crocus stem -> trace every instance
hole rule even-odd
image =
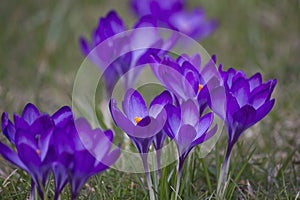
[[[161,176],[161,168],[160,170],[161,166],[161,155],[160,150],[157,150],[156,153],[157,164],[157,168],[158,170],[157,171],[159,179]]]
[[[180,185],[181,174],[182,170],[182,165],[184,164],[182,164],[180,159],[179,159],[177,167],[177,175],[176,188],[175,193],[176,191],[175,196],[175,200],[179,199],[178,198]]]
[[[144,168],[147,181],[147,183],[149,191],[150,200],[155,200],[155,197],[152,185],[151,175],[148,167],[147,158],[147,154],[141,154],[141,156],[143,163]]]
[[[37,196],[35,196],[37,192],[35,191],[36,189],[35,185],[32,179],[31,182],[31,187],[30,200],[38,199],[37,198]]]
[[[220,174],[218,182],[217,191],[217,195],[218,199],[224,199],[224,196],[228,179],[228,173],[229,169],[230,157],[231,150],[232,148],[228,146],[225,157],[220,170]]]

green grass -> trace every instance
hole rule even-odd
[[[275,93],[276,103],[272,112],[261,122],[253,127],[242,136],[238,144],[234,148],[231,163],[231,179],[226,196],[230,199],[293,199],[300,198],[300,92],[300,59],[298,55],[300,51],[300,2],[296,0],[286,1],[274,0],[258,1],[235,0],[221,1],[189,1],[191,8],[196,5],[200,5],[205,8],[209,16],[219,21],[219,27],[213,35],[200,43],[212,54],[216,54],[218,59],[226,68],[232,66],[246,71],[249,75],[258,71],[262,73],[264,80],[271,78],[277,78],[278,82]],[[80,35],[89,36],[90,32],[97,23],[99,16],[104,16],[108,10],[115,8],[130,25],[134,23],[133,19],[126,7],[126,1],[120,2],[116,0],[110,1],[43,1],[31,0],[23,3],[14,0],[0,2],[0,111],[19,112],[28,101],[36,104],[44,111],[53,112],[63,105],[71,105],[72,86],[76,72],[83,60],[77,40]],[[217,184],[218,171],[226,145],[226,136],[225,131],[217,146],[206,158],[200,160],[196,149],[192,156],[191,166],[185,166],[182,183],[181,195],[183,199],[215,199],[215,192]],[[140,174],[128,174],[114,170],[110,170],[90,180],[81,193],[80,199],[148,199],[144,175]],[[10,165],[0,157],[0,199],[24,199],[30,195],[30,183],[28,175]],[[162,180],[161,185],[162,191],[157,191],[161,195],[170,195],[171,187],[166,176]],[[165,174],[170,173],[175,166],[174,164],[163,170]],[[70,195],[67,187],[63,195],[67,199]],[[2,134],[0,138],[4,142]],[[185,182],[186,177],[189,181]]]

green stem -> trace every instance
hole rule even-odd
[[[221,167],[220,174],[218,182],[217,191],[217,198],[220,199],[224,199],[224,195],[225,193],[228,180],[228,175],[230,159],[230,153],[228,149],[227,150],[226,155],[223,163]]]
[[[178,171],[177,176],[176,187],[175,200],[177,200],[179,195],[180,182],[182,170],[182,167],[180,163],[180,159],[178,162],[177,169],[177,173]]]
[[[148,167],[147,158],[147,154],[143,155],[142,153],[141,156],[142,159],[145,172],[147,183],[149,191],[150,200],[155,200],[155,197],[152,184],[151,175]]]

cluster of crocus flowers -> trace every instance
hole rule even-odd
[[[178,192],[181,172],[184,161],[193,147],[204,142],[212,136],[213,136],[217,128],[216,126],[210,130],[213,119],[213,113],[208,113],[202,116],[199,112],[199,108],[198,103],[190,99],[180,104],[177,99],[174,106],[173,99],[177,97],[172,95],[169,91],[164,91],[153,99],[148,110],[144,100],[140,93],[130,88],[126,93],[122,104],[124,115],[117,106],[116,100],[112,99],[110,103],[110,110],[115,124],[123,130],[129,137],[141,155],[147,179],[148,186],[150,193],[150,198],[155,200],[151,178],[147,164],[147,155],[151,144],[154,143],[155,148],[158,150],[162,147],[166,136],[168,136],[176,143],[178,151],[178,167],[177,188],[176,195]]]
[[[70,107],[63,107],[51,116],[46,113],[42,113],[32,104],[27,104],[25,107],[21,116],[14,114],[14,124],[8,117],[8,113],[3,113],[2,118],[2,131],[14,147],[12,149],[0,141],[0,154],[9,161],[18,167],[28,172],[32,179],[32,187],[31,198],[35,197],[35,188],[37,188],[38,195],[43,199],[48,197],[45,188],[49,178],[50,173],[53,173],[55,184],[55,190],[54,199],[59,199],[60,194],[65,186],[69,182],[71,190],[71,199],[76,199],[80,190],[84,184],[90,177],[107,169],[118,159],[120,153],[119,148],[111,149],[113,137],[113,133],[109,130],[105,131],[98,129],[93,130],[85,119],[81,118],[74,120]]]
[[[98,24],[92,32],[90,41],[81,36],[79,41],[82,53],[90,60],[99,67],[102,72],[108,98],[110,97],[116,83],[122,76],[124,89],[126,90],[133,87],[140,70],[130,70],[133,68],[140,65],[146,64],[151,61],[149,55],[164,55],[165,51],[159,49],[170,49],[176,42],[176,37],[167,39],[169,41],[162,42],[160,37],[155,33],[149,33],[149,30],[146,31],[147,37],[143,35],[130,35],[129,38],[113,41],[112,39],[110,44],[106,46],[105,51],[98,52],[96,47],[104,41],[128,30],[122,19],[118,15],[116,11],[112,10],[105,17],[101,17]],[[191,12],[186,10],[186,6],[184,1],[178,0],[156,1],[158,0],[132,0],[130,6],[138,18],[132,29],[156,27],[167,28],[182,33],[199,40],[208,36],[216,29],[216,22],[213,20],[207,20],[204,11],[199,8]],[[134,50],[122,54],[122,49],[131,48],[131,43],[139,40],[147,41],[153,48]],[[106,63],[109,56],[113,57],[119,55],[112,63]]]
[[[209,61],[202,66],[201,55],[197,54],[192,56],[184,54],[177,56],[168,52],[178,40],[172,38],[166,42],[155,34],[155,27],[162,27],[181,32],[193,38],[202,39],[210,34],[215,28],[215,22],[207,20],[202,10],[186,11],[185,0],[131,0],[132,9],[139,18],[132,28],[153,27],[155,40],[151,40],[150,48],[123,52],[123,49],[130,50],[131,44],[138,40],[144,40],[145,36],[131,34],[125,40],[116,40],[104,47],[105,51],[97,51],[97,47],[115,36],[128,31],[124,23],[115,11],[111,11],[104,17],[100,18],[99,23],[91,35],[91,43],[81,37],[80,42],[82,53],[97,65],[103,73],[107,97],[111,96],[115,85],[122,76],[126,76],[124,84],[125,93],[122,104],[122,109],[119,108],[115,99],[110,99],[109,107],[112,120],[122,131],[126,133],[140,154],[144,168],[151,200],[157,197],[154,191],[150,171],[147,160],[151,145],[153,145],[157,155],[157,168],[159,174],[161,159],[159,153],[168,137],[176,146],[177,155],[177,181],[174,185],[177,200],[179,191],[181,175],[186,158],[192,150],[214,136],[219,127],[214,123],[214,119],[218,116],[224,121],[228,135],[228,144],[219,179],[218,190],[218,196],[227,178],[227,173],[231,151],[243,132],[266,116],[274,105],[275,100],[270,97],[276,85],[276,80],[262,82],[262,76],[258,73],[248,78],[245,73],[231,68],[224,72],[221,64],[217,70],[216,63],[216,56],[212,56]],[[71,191],[71,198],[75,200],[85,182],[92,176],[105,170],[115,163],[121,153],[118,147],[111,151],[114,133],[110,130],[93,129],[84,118],[74,119],[71,109],[65,105],[52,115],[42,113],[32,104],[27,104],[21,116],[14,114],[14,124],[9,118],[7,113],[2,114],[2,131],[13,147],[11,148],[0,141],[0,154],[11,163],[28,172],[32,179],[32,189],[31,196],[39,195],[42,199],[47,196],[45,189],[51,173],[53,174],[55,189],[54,199],[58,199],[65,186],[69,183]],[[138,77],[140,71],[126,75],[131,69],[149,62],[153,74],[164,88],[163,92],[154,97],[148,107],[140,91],[131,88]],[[109,58],[119,56],[106,66]],[[164,47],[161,51],[158,47]]]
[[[172,29],[178,31],[198,40],[201,40],[208,36],[215,30],[216,26],[216,22],[213,20],[207,20],[204,12],[201,8],[197,8],[191,11],[187,10],[186,1],[182,0],[169,0],[165,1],[157,0],[131,0],[131,8],[136,16],[140,17],[145,16],[150,16],[157,20],[159,26]]]

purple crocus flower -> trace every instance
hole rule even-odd
[[[148,111],[146,104],[143,98],[139,92],[133,89],[129,89],[126,93],[122,104],[125,115],[120,111],[115,100],[111,98],[110,105],[110,110],[114,121],[116,125],[122,129],[130,138],[140,153],[147,153],[155,135],[162,130],[166,118],[166,114],[162,108],[164,107],[159,104],[155,103],[158,97],[151,102],[150,106]],[[161,101],[167,102],[169,97],[166,93],[162,93],[160,97],[165,99]]]
[[[119,33],[124,32],[126,28],[123,22],[120,18],[115,11],[111,11],[104,17],[100,17],[98,25],[92,33],[91,38],[91,42],[88,42],[85,38],[81,37],[80,42],[81,49],[84,55],[86,56],[96,47],[102,42],[107,39]],[[100,69],[103,70],[103,75],[106,86],[107,92],[110,94],[116,82],[120,76],[128,71],[132,58],[132,54],[128,53],[119,57],[105,69]],[[106,60],[106,56],[112,56],[118,53],[116,49],[107,48],[107,52],[101,52],[96,55],[97,59],[93,59],[96,65],[103,66],[99,60]]]
[[[115,11],[111,11],[104,17],[100,18],[98,25],[93,32],[91,38],[91,42],[88,42],[85,38],[81,37],[80,42],[81,49],[84,55],[88,57],[95,64],[100,67],[102,71],[108,97],[110,97],[114,87],[119,78],[125,74],[123,83],[125,90],[132,87],[138,76],[140,70],[128,71],[133,67],[144,64],[148,62],[148,55],[153,53],[157,54],[160,50],[150,48],[145,50],[141,49],[142,50],[131,51],[131,44],[137,41],[141,39],[136,37],[142,37],[145,42],[144,36],[138,36],[134,34],[125,38],[118,38],[113,40],[100,50],[96,48],[99,44],[117,34],[127,30],[122,20]],[[146,16],[139,19],[133,27],[133,29],[145,27],[156,27],[156,20],[149,16]],[[152,35],[148,32],[151,35],[149,39],[156,47],[160,39]],[[112,58],[117,58],[111,63],[106,63]],[[105,48],[105,51],[101,50]]]
[[[244,131],[255,124],[266,116],[274,106],[275,99],[271,99],[271,95],[277,83],[276,79],[267,81],[263,83],[261,73],[256,73],[248,79],[243,71],[236,71],[235,69],[231,68],[224,72],[221,66],[219,70],[221,78],[221,86],[214,89],[211,93],[211,108],[224,120],[228,135],[228,143],[227,150],[220,174],[218,190],[220,193],[220,184],[224,185],[224,181],[226,181],[230,156],[233,146]]]
[[[155,137],[157,144],[163,140],[163,136],[161,137],[155,135],[163,129],[166,118],[166,113],[161,104],[165,105],[169,102],[170,98],[170,94],[167,92],[163,92],[150,103],[149,109],[148,110],[145,102],[143,98],[139,92],[133,89],[129,89],[126,93],[122,105],[125,116],[117,106],[115,99],[111,99],[110,104],[110,110],[113,119],[116,125],[124,131],[129,137],[139,152],[143,162],[144,167],[151,199],[154,199],[154,193],[152,187],[152,183],[151,178],[148,167],[147,160],[147,155],[150,146]]]
[[[34,105],[29,103],[25,107],[21,117],[14,113],[14,124],[8,117],[8,113],[3,113],[2,118],[2,129],[4,134],[16,148],[16,152],[1,142],[0,143],[0,154],[6,159],[15,165],[28,172],[32,179],[32,186],[31,199],[34,198],[34,188],[37,187],[40,197],[44,199],[45,186],[49,173],[53,172],[55,183],[55,194],[54,199],[58,199],[61,192],[69,180],[71,187],[72,199],[76,199],[81,188],[88,178],[109,168],[117,159],[120,153],[119,148],[110,151],[113,138],[113,134],[111,130],[103,131],[99,129],[92,130],[86,120],[82,119],[74,120],[71,109],[67,106],[63,107],[51,116],[47,114],[41,114]]]
[[[154,61],[151,63],[151,67],[154,74],[160,82],[163,85],[170,91],[178,98],[180,102],[185,101],[189,99],[197,99],[200,109],[200,115],[204,112],[207,107],[207,103],[210,89],[216,87],[216,83],[219,83],[218,78],[219,80],[219,74],[216,68],[216,57],[213,55],[209,62],[202,67],[201,64],[201,59],[200,55],[196,54],[192,57],[186,55],[182,55],[178,57],[176,61],[168,55],[164,56],[162,60],[157,56],[152,56]]]
[[[92,129],[86,120],[82,118],[75,121],[71,110],[69,107],[63,107],[52,116],[56,126],[52,139],[51,144],[55,156],[55,160],[52,164],[52,169],[55,181],[55,199],[58,199],[59,195],[69,180],[71,188],[72,199],[76,199],[80,190],[84,184],[90,177],[107,169],[117,160],[120,154],[120,150],[118,147],[110,152],[113,140],[113,132],[109,130],[103,131],[100,129]]]
[[[207,20],[205,14],[203,10],[199,8],[195,9],[192,11],[185,11],[185,2],[182,0],[168,0],[164,1],[154,0],[131,0],[131,6],[135,14],[139,17],[145,16],[146,15],[150,15],[154,18],[158,20],[160,26],[173,29],[181,32],[189,36],[200,40],[208,36],[215,30],[216,26],[216,22],[213,20]]]
[[[212,124],[213,120],[213,113],[208,113],[203,116],[200,115],[198,105],[191,99],[183,102],[180,106],[176,106],[169,104],[165,106],[167,114],[167,120],[164,129],[170,138],[173,139],[177,146],[179,159],[177,168],[178,172],[177,176],[176,193],[176,197],[177,197],[179,190],[180,181],[182,169],[184,162],[189,153],[195,146],[200,144],[204,142],[214,135],[217,129],[217,126],[209,130]]]
[[[189,99],[181,104],[180,106],[176,106],[169,104],[165,106],[167,113],[167,119],[164,130],[170,138],[174,140],[176,144],[178,149],[179,159],[179,170],[181,170],[185,159],[190,151],[197,145],[202,143],[208,139],[213,136],[217,128],[216,126],[209,131],[209,127],[210,128],[213,121],[213,115],[211,112],[204,115],[199,118],[200,115],[198,105],[193,100]]]
[[[55,159],[52,163],[52,171],[54,176],[55,188],[55,193],[54,200],[58,199],[61,192],[68,182],[69,175],[69,170],[73,165],[73,159],[75,148],[76,141],[81,142],[74,133],[76,133],[76,130],[73,117],[73,114],[69,106],[64,106],[52,115],[52,118],[55,123],[55,129],[52,138],[50,142],[50,148],[53,153]]]
[[[226,97],[223,104],[219,104],[212,108],[225,122],[228,135],[228,142],[227,159],[230,153],[233,146],[237,141],[241,134],[247,129],[265,117],[270,111],[274,105],[275,99],[271,99],[271,95],[277,83],[276,79],[267,81],[268,82],[263,83],[261,74],[257,73],[252,76],[248,79],[243,71],[236,71],[235,69],[231,68],[225,71],[219,66],[219,71],[222,78],[222,87],[218,87],[212,93],[212,99],[218,98],[218,95],[225,91]]]
[[[92,176],[104,171],[114,164],[119,157],[120,153],[120,149],[118,147],[111,151],[111,149],[113,142],[113,132],[110,130],[103,131],[100,129],[92,129],[87,121],[82,118],[80,118],[75,121],[77,132],[74,132],[79,140],[75,142],[75,151],[73,155],[73,162],[69,172],[69,180],[71,187],[72,199],[76,199],[77,196],[84,183]]]
[[[25,107],[21,117],[14,113],[14,120],[15,124],[12,123],[8,117],[8,113],[3,113],[2,118],[2,131],[15,147],[17,152],[14,151],[0,141],[0,154],[6,159],[15,165],[28,172],[32,179],[32,198],[34,194],[34,185],[38,188],[39,195],[43,200],[44,196],[43,190],[51,168],[51,163],[53,159],[52,155],[49,152],[49,144],[54,127],[54,122],[48,114],[41,114],[37,108],[32,104],[28,103]]]

